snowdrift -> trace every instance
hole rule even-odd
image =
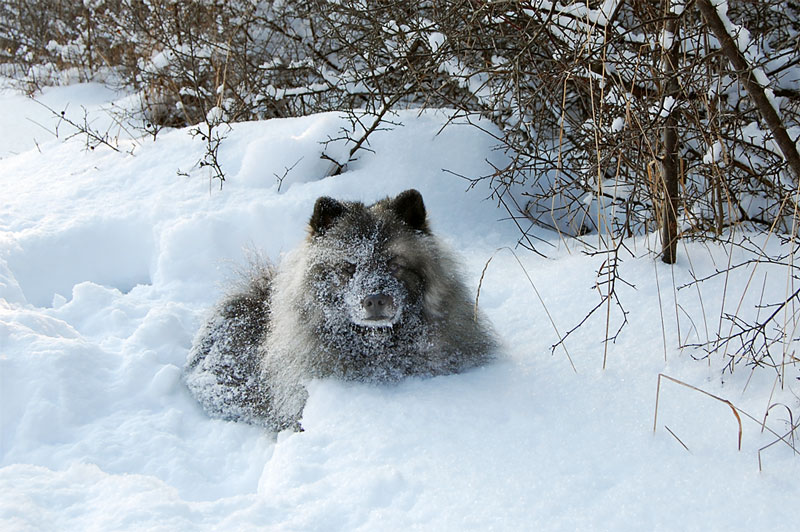
[[[478,176],[505,162],[490,136],[469,125],[449,125],[447,111],[406,112],[392,119],[404,125],[378,132],[343,175],[323,179],[322,142],[336,137],[347,121],[335,114],[234,125],[222,143],[219,160],[228,177],[222,188],[196,165],[205,148],[185,130],[162,132],[157,139],[121,137],[118,152],[102,147],[87,151],[81,138],[47,140],[48,114],[31,102],[6,91],[0,100],[3,140],[0,205],[0,527],[4,530],[643,530],[792,530],[796,515],[798,459],[783,443],[762,451],[763,472],[759,473],[758,450],[776,439],[745,417],[742,450],[737,450],[737,424],[728,406],[674,382],[661,384],[657,431],[652,430],[659,372],[725,398],[760,419],[769,403],[782,402],[797,413],[797,380],[772,391],[775,373],[742,369],[723,376],[720,360],[695,362],[693,349],[677,350],[677,336],[704,339],[720,314],[722,279],[711,279],[699,289],[676,290],[696,275],[727,263],[727,248],[686,244],[691,255],[672,269],[652,260],[648,238],[636,241],[619,268],[628,285],[619,287],[629,323],[605,352],[606,311],[569,336],[563,348],[550,348],[597,303],[596,276],[606,257],[582,254],[581,247],[540,231],[538,245],[546,258],[517,249],[518,229],[481,181],[474,189],[455,175]],[[371,202],[413,187],[422,191],[433,228],[462,257],[472,290],[481,282],[480,305],[503,339],[502,357],[491,365],[459,375],[376,385],[313,381],[300,433],[271,434],[253,426],[209,419],[181,383],[180,374],[193,337],[206,314],[253,250],[274,261],[302,240],[314,200],[321,195]],[[86,106],[98,127],[110,127],[101,104],[119,96],[92,85],[50,90],[42,97],[55,107],[69,100]],[[768,425],[783,435],[789,419],[775,410]],[[786,277],[775,276],[764,283],[772,293],[784,293]],[[749,276],[744,270],[727,281],[742,292]],[[612,308],[611,326],[619,326],[622,315]]]

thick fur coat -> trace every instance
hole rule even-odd
[[[487,362],[496,346],[489,326],[476,313],[468,290],[461,280],[457,262],[429,230],[422,196],[414,189],[368,206],[358,202],[344,202],[325,197],[318,199],[309,223],[309,236],[303,244],[285,257],[277,273],[268,267],[256,268],[240,289],[225,299],[196,337],[184,375],[188,387],[211,415],[265,425],[271,429],[298,428],[306,398],[305,382],[314,378],[334,377],[345,380],[388,382],[408,376],[432,376],[458,372]]]

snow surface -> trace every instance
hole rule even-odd
[[[0,95],[0,183],[0,530],[637,530],[795,530],[800,460],[782,442],[758,452],[777,438],[743,415],[742,451],[737,450],[737,424],[729,406],[689,388],[665,381],[660,388],[657,431],[653,429],[658,374],[663,373],[728,400],[760,421],[771,404],[767,426],[781,435],[788,430],[787,408],[798,413],[797,368],[788,365],[786,387],[776,386],[773,370],[750,371],[743,365],[722,376],[723,359],[694,360],[702,351],[678,348],[678,334],[687,344],[705,341],[727,326],[719,321],[721,307],[752,318],[762,295],[779,301],[788,291],[786,271],[747,268],[677,291],[695,275],[702,277],[748,256],[730,247],[686,243],[674,269],[653,260],[654,239],[632,240],[619,272],[634,287],[618,284],[630,323],[604,353],[605,307],[552,353],[551,346],[599,301],[597,272],[608,257],[583,254],[588,248],[542,231],[536,243],[547,259],[514,247],[519,235],[516,225],[490,199],[486,181],[467,192],[468,184],[452,174],[479,176],[504,163],[490,136],[473,127],[453,124],[437,134],[448,118],[446,112],[404,113],[394,118],[405,125],[375,134],[367,151],[340,176],[321,179],[330,164],[318,158],[325,141],[348,123],[334,114],[235,125],[221,144],[220,161],[228,179],[222,189],[196,164],[206,147],[186,130],[162,131],[157,140],[120,138],[120,153],[103,146],[88,152],[80,136],[65,142],[46,133],[56,122],[36,104],[7,90]],[[422,191],[434,230],[462,255],[470,286],[476,288],[488,260],[479,302],[505,344],[498,362],[460,375],[376,385],[320,381],[312,382],[301,433],[270,434],[256,427],[208,418],[181,383],[180,374],[193,337],[206,314],[254,248],[274,261],[302,240],[314,200],[321,195],[371,201],[413,187]],[[104,104],[119,96],[95,84],[47,90],[42,98],[82,117],[81,104],[104,128],[114,125],[103,113]],[[776,239],[750,236],[774,252]],[[622,315],[613,307],[608,317],[614,330]],[[277,178],[291,168],[278,191]]]

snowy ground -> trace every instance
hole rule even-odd
[[[504,156],[475,127],[453,125],[436,135],[447,118],[445,112],[405,113],[396,118],[405,125],[374,136],[373,153],[364,153],[342,176],[322,179],[327,163],[319,159],[321,143],[347,123],[333,114],[237,125],[226,135],[219,156],[228,178],[222,190],[196,167],[205,146],[185,130],[162,132],[155,143],[147,138],[119,140],[120,153],[104,147],[87,152],[80,136],[64,142],[46,131],[55,121],[44,108],[10,91],[0,93],[0,530],[796,530],[800,458],[782,443],[758,452],[776,438],[744,415],[742,451],[737,450],[737,422],[729,406],[671,381],[662,384],[656,433],[653,432],[657,379],[661,372],[730,401],[759,420],[771,404],[782,404],[799,413],[797,367],[788,367],[787,387],[774,387],[775,372],[740,367],[732,375],[721,372],[723,360],[694,361],[697,351],[677,349],[679,333],[688,342],[704,341],[718,330],[724,277],[705,282],[699,288],[673,290],[727,263],[727,248],[689,244],[674,270],[651,258],[652,241],[630,242],[635,258],[625,255],[621,273],[635,287],[619,286],[630,322],[606,354],[601,342],[607,324],[604,310],[566,340],[566,351],[549,349],[600,299],[593,287],[604,256],[586,256],[578,245],[541,232],[537,246],[547,259],[518,249],[520,262],[503,246],[514,246],[519,233],[481,185],[467,193],[467,183],[442,169],[468,176],[488,173],[487,159],[501,164]],[[393,386],[314,382],[303,420],[304,433],[266,434],[262,429],[207,418],[180,382],[180,369],[201,320],[253,248],[276,262],[302,239],[314,200],[321,195],[372,201],[414,186],[423,193],[436,232],[461,253],[470,285],[475,289],[487,261],[480,302],[505,344],[497,363],[462,375],[411,380]],[[50,89],[40,98],[56,110],[83,120],[83,105],[103,131],[112,126],[101,104],[120,97],[96,84]],[[758,271],[739,312],[752,316],[766,272],[766,291],[778,300],[787,288],[781,271]],[[751,271],[741,270],[728,279],[727,309],[738,307]],[[785,407],[773,407],[766,425],[784,435],[790,415]],[[278,192],[276,178],[294,165]],[[611,327],[619,324],[620,313],[611,312]]]

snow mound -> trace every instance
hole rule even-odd
[[[335,114],[233,125],[218,154],[228,177],[222,189],[196,164],[206,148],[185,130],[162,131],[157,141],[129,138],[120,153],[101,147],[87,153],[81,140],[31,140],[33,130],[22,126],[0,158],[0,510],[0,530],[425,530],[726,529],[787,529],[796,517],[798,461],[784,444],[762,451],[764,473],[758,474],[758,450],[774,439],[745,418],[742,452],[736,446],[737,426],[727,406],[679,385],[662,384],[655,436],[652,427],[658,374],[662,372],[732,401],[745,411],[761,414],[775,374],[739,371],[720,380],[719,367],[690,359],[693,352],[675,349],[677,334],[699,342],[712,333],[722,278],[688,291],[671,289],[726,262],[727,249],[686,244],[694,259],[671,270],[649,258],[645,239],[621,267],[625,279],[637,288],[621,287],[630,323],[604,353],[605,316],[590,321],[567,340],[568,353],[550,348],[563,334],[596,304],[595,280],[605,257],[568,254],[556,234],[536,233],[549,258],[497,249],[517,243],[518,227],[491,201],[485,180],[472,189],[454,174],[480,176],[507,162],[489,135],[465,124],[446,127],[447,112],[404,112],[392,119],[405,125],[377,133],[342,175],[324,179],[323,144],[349,122]],[[482,277],[480,304],[504,342],[501,358],[490,365],[457,375],[373,385],[324,380],[312,382],[301,433],[272,434],[256,427],[208,418],[180,381],[180,371],[202,319],[228,287],[251,248],[274,261],[302,241],[314,201],[321,195],[371,202],[409,188],[422,191],[433,229],[464,257],[468,286],[474,291]],[[80,97],[93,113],[116,95],[92,85],[49,90],[44,97],[61,103]],[[0,132],[10,132],[33,108],[17,96],[3,94]],[[797,411],[797,384],[789,383],[772,397]],[[786,278],[778,275],[763,282],[769,294],[784,294]],[[726,282],[745,287],[749,273],[743,270]],[[786,419],[776,413],[768,425],[785,432]],[[526,271],[547,306],[547,312],[531,289]],[[680,320],[660,315],[659,308],[676,310]]]

